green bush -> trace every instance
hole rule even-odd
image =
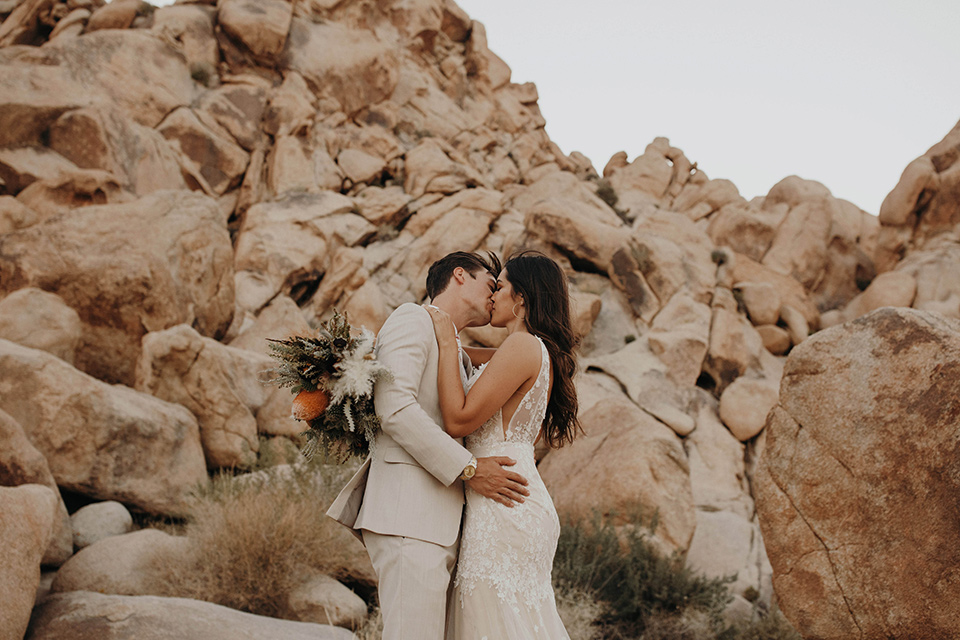
[[[639,517],[619,530],[596,513],[590,521],[568,520],[562,528],[553,570],[558,589],[578,588],[594,595],[605,607],[599,621],[606,629],[606,638],[634,637],[644,632],[650,622],[667,617],[697,614],[715,634],[723,630],[722,612],[731,598],[725,586],[735,578],[711,579],[697,574],[684,566],[683,559],[678,555],[666,557],[649,541],[649,532],[655,528],[655,521],[647,527],[641,526]]]

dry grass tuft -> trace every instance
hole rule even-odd
[[[381,612],[379,608],[375,608],[368,616],[361,627],[354,632],[354,640],[381,640],[383,629],[383,621]]]
[[[305,569],[314,569],[336,577],[341,576],[348,559],[343,550],[341,525],[325,516],[325,511],[352,471],[352,467],[329,465],[319,463],[284,465],[241,476],[221,475],[213,480],[210,487],[197,495],[191,505],[183,534],[193,543],[193,553],[187,562],[158,567],[166,594],[208,601],[243,611],[280,618],[288,617],[287,596],[301,581]]]
[[[690,609],[679,615],[673,614],[654,614],[647,621],[645,631],[639,640],[715,640],[717,636],[714,623],[706,612]]]
[[[574,640],[600,640],[602,636],[602,631],[597,625],[604,611],[604,606],[596,597],[586,590],[567,585],[556,585],[555,590],[558,611],[570,638]]]

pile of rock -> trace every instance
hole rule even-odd
[[[0,455],[0,484],[11,486],[9,513],[23,511],[24,566],[15,585],[24,626],[41,567],[64,564],[75,550],[60,489],[158,515],[179,515],[188,491],[215,469],[247,470],[264,450],[295,437],[299,427],[287,417],[289,396],[261,385],[256,374],[268,366],[264,338],[305,332],[337,308],[374,330],[397,305],[423,299],[426,267],[448,251],[537,248],[560,260],[569,274],[582,346],[581,413],[587,436],[542,458],[541,471],[562,514],[629,512],[636,503],[660,516],[655,538],[664,550],[685,553],[689,565],[716,576],[737,572],[736,595],[752,589],[769,602],[772,581],[751,492],[768,412],[776,405],[784,356],[816,330],[893,302],[960,315],[958,216],[950,198],[958,131],[909,168],[876,219],[813,182],[791,176],[748,203],[727,180],[713,180],[662,137],[634,160],[617,153],[599,175],[582,154],[565,155],[546,135],[534,85],[511,83],[509,67],[488,49],[484,29],[450,0],[414,0],[405,2],[238,0],[184,2],[158,9],[137,0],[14,0],[0,4],[0,384],[1,434],[10,444]],[[75,611],[103,612],[123,608],[146,627],[157,615],[145,591],[122,586],[135,554],[98,597]],[[69,563],[94,557],[95,542],[65,564],[37,621],[53,620],[76,604]],[[497,346],[504,336],[489,328],[465,332],[476,343]],[[127,532],[117,539],[142,541],[145,532]]]

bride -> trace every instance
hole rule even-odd
[[[566,279],[560,267],[547,256],[529,251],[510,258],[499,276],[494,296],[491,325],[508,328],[508,336],[498,350],[470,350],[474,361],[488,359],[468,382],[466,396],[461,382],[458,337],[447,313],[429,306],[439,346],[438,384],[444,428],[452,437],[466,437],[465,444],[475,457],[508,456],[517,460],[514,470],[528,478],[530,495],[515,506],[509,507],[467,489],[466,511],[448,622],[448,640],[553,640],[569,638],[558,614],[550,577],[559,534],[559,522],[554,505],[535,467],[534,444],[541,438],[555,448],[572,441],[580,427],[577,418],[577,399],[572,377],[577,367],[573,351],[577,341],[571,327]]]

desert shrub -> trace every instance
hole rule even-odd
[[[595,513],[591,520],[568,520],[562,528],[554,565],[554,580],[558,590],[579,589],[594,596],[604,605],[599,621],[604,628],[604,638],[636,638],[654,621],[679,616],[702,618],[714,634],[723,630],[722,613],[730,598],[726,585],[735,578],[715,579],[707,578],[688,569],[679,555],[665,556],[650,542],[649,535],[656,526],[655,519],[643,527],[639,514],[632,518],[632,523],[617,529],[606,519]]]
[[[190,70],[191,78],[196,82],[201,85],[209,88],[216,83],[214,81],[218,76],[217,71],[215,66],[208,62],[195,62],[190,65]]]
[[[318,461],[278,466],[255,473],[236,476],[225,474],[215,477],[207,488],[198,491],[190,503],[183,533],[191,542],[192,554],[181,563],[169,563],[159,568],[165,594],[202,600],[261,615],[286,618],[288,593],[298,585],[306,570],[318,570],[338,578],[347,562],[343,549],[347,532],[337,523],[325,516],[325,511],[352,471],[353,467],[328,464]]]
[[[600,178],[596,184],[597,186],[596,195],[609,206],[616,211],[619,198],[609,180],[605,178]]]

